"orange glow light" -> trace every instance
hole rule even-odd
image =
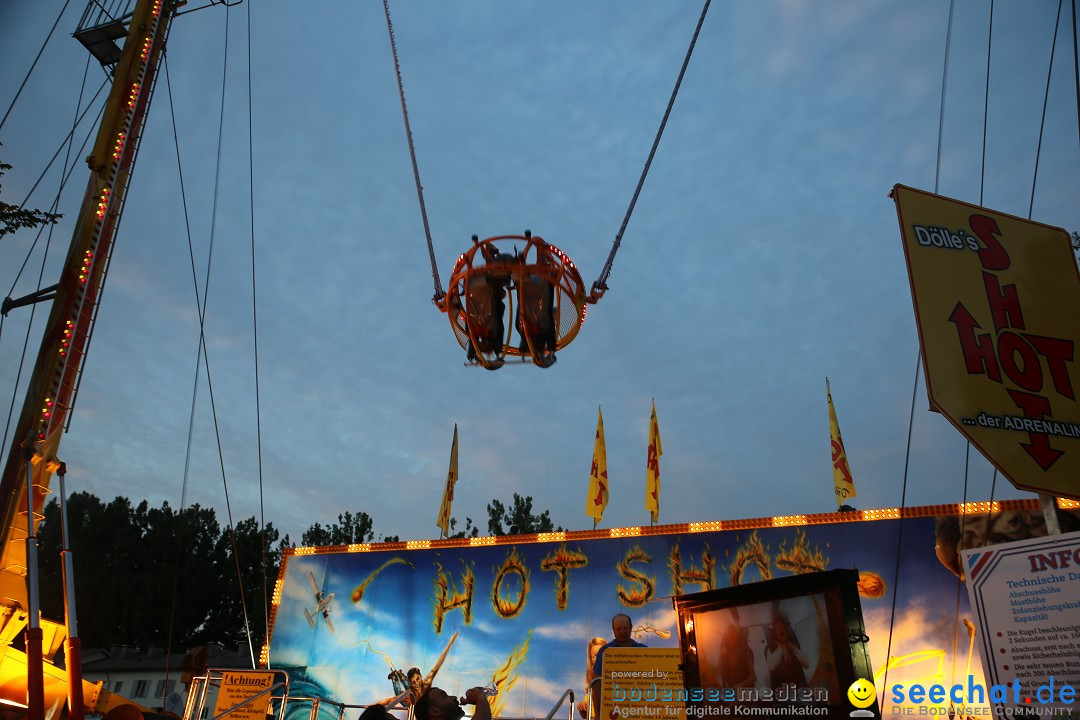
[[[98,208],[96,214],[99,219],[103,219],[106,213],[109,201],[110,190],[108,188],[104,188],[98,203]]]
[[[930,517],[956,513],[958,507],[955,503],[912,507],[872,509],[841,513],[835,512],[801,515],[672,524],[646,528],[636,527],[543,533],[529,536],[480,537],[370,544],[369,552],[416,550],[435,547],[440,548],[485,546],[500,544],[524,544],[590,540],[606,537],[627,537],[725,531],[737,531],[776,527],[785,521],[789,526],[851,523],[906,518]],[[994,506],[1003,510],[1039,510],[1039,505],[1037,500],[1003,500],[994,502]],[[290,548],[289,555],[309,555],[341,552],[341,546]],[[1080,501],[1059,499],[1060,507],[1080,507]],[[349,546],[350,551],[359,551]]]
[[[713,521],[711,522],[698,522],[690,523],[689,528],[689,532],[708,532],[721,530],[723,525],[722,521]]]
[[[118,133],[116,141],[114,145],[114,150],[113,154],[114,160],[119,160],[122,154],[122,152],[126,139],[126,134],[122,132]]]

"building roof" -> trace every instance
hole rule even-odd
[[[82,654],[82,667],[84,673],[100,673],[125,671],[134,672],[144,671],[148,672],[170,670],[178,673],[182,671],[185,657],[189,652],[199,651],[199,647],[183,652],[167,653],[164,649],[152,646],[143,648],[127,646],[121,646],[107,649],[97,648],[85,649]],[[251,655],[245,647],[231,649],[215,644],[209,644],[207,656],[207,668],[251,669]]]

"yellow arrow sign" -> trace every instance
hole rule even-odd
[[[1080,372],[1076,350],[1080,339],[1080,279],[1068,234],[1064,230],[896,184],[893,191],[903,238],[930,402],[1018,488],[1080,499]]]

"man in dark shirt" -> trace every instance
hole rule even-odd
[[[621,613],[614,616],[612,620],[612,628],[614,639],[600,648],[594,664],[594,675],[598,677],[601,673],[603,654],[608,647],[646,647],[646,645],[636,641],[631,637],[632,621],[628,614]]]
[[[613,640],[599,648],[593,668],[594,677],[601,677],[603,658],[604,652],[611,647],[636,647],[643,648],[647,646],[637,641],[631,637],[632,625],[632,620],[626,613],[620,613],[613,617],[612,622]],[[593,698],[594,718],[599,710],[601,694],[600,682],[593,686]]]
[[[461,720],[466,713],[461,707],[461,703],[471,704],[475,706],[472,716],[473,720],[491,720],[491,710],[487,696],[482,687],[475,687],[466,691],[465,696],[459,700],[437,687],[431,687],[421,695],[414,707],[414,720]]]

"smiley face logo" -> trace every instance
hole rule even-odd
[[[876,690],[874,685],[866,679],[861,678],[852,683],[848,689],[847,694],[849,701],[854,707],[862,709],[868,707],[874,703],[876,699]]]

